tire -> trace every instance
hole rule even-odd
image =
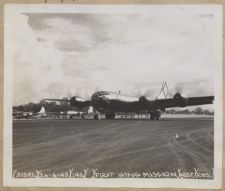
[[[115,113],[113,112],[107,112],[109,113],[105,113],[105,118],[108,119],[115,119]]]
[[[161,115],[161,112],[160,111],[156,111],[156,120],[159,120]]]
[[[160,112],[158,111],[151,111],[150,114],[150,119],[153,120],[159,120],[160,118]]]
[[[105,113],[105,119],[110,119],[110,113]]]
[[[111,114],[111,119],[115,119],[115,113],[113,111]]]
[[[155,118],[155,113],[152,111],[150,114],[150,120],[154,120]]]
[[[94,114],[94,119],[97,120],[99,119],[98,114]]]

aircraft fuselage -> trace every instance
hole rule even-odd
[[[96,92],[92,95],[91,100],[92,105],[100,112],[135,112],[146,108],[142,108],[140,107],[139,98],[135,97],[127,96],[119,93],[113,92],[103,91],[100,91]]]
[[[111,119],[115,118],[115,112],[138,112],[142,111],[146,112],[150,114],[152,120],[158,120],[160,116],[160,111],[165,111],[166,108],[177,107],[195,106],[196,105],[212,104],[215,96],[192,97],[186,97],[179,93],[177,93],[171,98],[160,99],[150,100],[144,96],[138,97],[127,96],[120,93],[115,92],[103,91],[97,91],[92,95],[90,100],[86,100],[76,96],[72,97],[69,101],[72,106],[77,107],[88,107],[93,106],[97,111],[101,113],[105,113],[107,119]],[[66,100],[54,99],[46,99],[53,101],[64,101]]]

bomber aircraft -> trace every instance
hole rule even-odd
[[[70,100],[54,99],[45,99],[43,100],[56,101],[69,101],[72,106],[80,108],[84,107],[88,107],[92,106],[99,112],[105,114],[105,119],[115,119],[115,112],[133,112],[144,111],[150,115],[150,120],[159,120],[161,113],[161,111],[165,111],[166,108],[179,107],[193,106],[197,105],[212,104],[215,96],[193,97],[184,97],[181,93],[177,93],[171,98],[159,99],[149,100],[146,96],[137,97],[133,97],[121,94],[120,92],[101,91],[97,91],[92,95],[90,100],[86,100],[76,96],[73,96]],[[94,116],[94,119],[99,119],[99,115],[97,112]]]

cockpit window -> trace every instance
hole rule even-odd
[[[104,91],[101,91],[97,92],[97,95],[100,96],[104,95],[108,95],[108,93]]]

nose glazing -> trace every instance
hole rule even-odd
[[[97,106],[101,106],[107,104],[107,100],[105,96],[104,92],[97,92],[93,94],[91,98],[92,103],[93,105],[99,107]]]

